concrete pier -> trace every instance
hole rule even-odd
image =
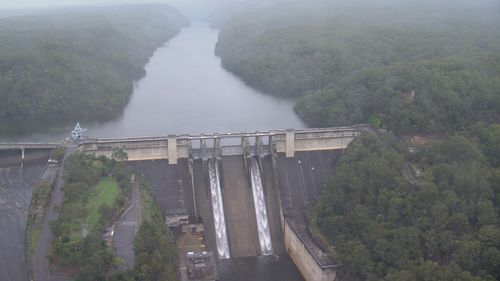
[[[293,157],[295,154],[295,134],[293,130],[294,129],[289,129],[286,131],[285,138],[285,149],[286,157]]]
[[[217,248],[214,222],[212,206],[211,199],[211,194],[209,182],[208,177],[208,173],[207,162],[200,159],[198,160],[193,160],[192,165],[196,203],[198,218],[202,221],[204,225],[204,229],[205,243],[207,248],[215,252]]]
[[[170,135],[168,138],[167,146],[168,150],[168,158],[169,164],[177,164],[178,157],[177,150],[177,139],[175,135]]]
[[[244,165],[244,159],[240,156],[229,156],[222,159],[223,194],[230,250],[232,257],[240,257],[255,256],[260,254],[260,250],[255,211],[253,201],[252,189],[250,185]]]

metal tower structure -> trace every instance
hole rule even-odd
[[[80,123],[78,122],[75,127],[73,131],[72,129],[71,135],[72,139],[76,142],[83,140],[84,136],[83,133],[88,129],[85,129],[81,128]]]

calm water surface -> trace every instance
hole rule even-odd
[[[88,128],[88,136],[103,138],[130,137],[190,133],[195,134],[202,133],[254,131],[272,129],[301,128],[305,126],[293,111],[293,101],[280,99],[265,95],[247,86],[239,79],[221,67],[220,59],[213,54],[218,36],[218,30],[210,29],[207,24],[197,23],[182,30],[180,34],[155,52],[146,68],[147,74],[144,78],[136,83],[134,92],[128,105],[121,116],[112,122],[89,124],[82,123],[82,126]],[[68,136],[73,125],[54,128],[54,124],[45,124],[50,128],[42,133],[0,137],[0,141],[58,141]]]

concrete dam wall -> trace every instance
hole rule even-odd
[[[307,281],[330,281],[335,280],[337,268],[340,266],[336,261],[327,255],[323,249],[321,249],[309,232],[307,220],[304,211],[306,208],[311,207],[319,196],[329,176],[332,172],[335,166],[337,160],[342,153],[342,150],[332,150],[328,151],[314,151],[297,153],[295,157],[289,158],[280,153],[276,158],[276,171],[281,203],[281,223],[283,231],[283,237],[286,250]]]
[[[19,167],[24,165],[33,166],[31,165],[46,164],[47,160],[53,149],[51,148],[27,148],[22,150],[20,149],[10,149],[0,149],[0,167]]]
[[[206,247],[216,253],[219,260],[276,254],[288,254],[307,281],[334,281],[339,264],[321,248],[309,231],[305,210],[313,205],[321,193],[329,176],[334,168],[337,160],[349,143],[362,132],[358,127],[277,131],[249,134],[245,133],[190,136],[186,135],[165,137],[88,141],[79,146],[79,151],[111,157],[114,148],[119,147],[127,153],[130,166],[153,186],[155,196],[165,217],[180,215],[203,222]],[[240,139],[240,145],[223,146],[223,140]]]
[[[128,162],[131,167],[139,174],[144,176],[147,181],[153,188],[155,199],[159,204],[164,214],[175,213],[186,213],[190,216],[195,217],[194,200],[192,189],[192,181],[189,169],[189,159],[183,159],[176,165],[169,165],[167,160],[154,160],[132,161]]]
[[[50,154],[50,150],[42,149],[43,150],[35,149],[26,151],[24,164],[21,161],[21,154],[19,150],[9,150],[0,151],[0,280],[29,280],[28,271],[28,264],[25,257],[25,229],[32,193],[38,182],[44,170]]]
[[[308,230],[304,210],[312,205],[321,193],[327,178],[335,166],[335,161],[350,142],[364,131],[370,131],[365,125],[351,127],[271,131],[250,133],[246,132],[203,135],[172,135],[168,136],[120,139],[87,139],[78,145],[78,151],[98,156],[112,157],[114,149],[119,148],[128,154],[128,164],[152,185],[155,197],[165,217],[184,216],[203,222],[205,243],[208,249],[216,253],[219,261],[275,254],[290,257],[307,281],[321,281],[334,280],[339,264],[320,248]],[[5,276],[18,275],[25,263],[12,264],[8,257],[18,255],[22,249],[13,237],[19,237],[26,220],[26,209],[38,169],[32,170],[30,166],[46,164],[50,153],[58,144],[19,144],[0,144],[0,194],[0,208],[4,213],[3,230],[0,234],[7,238],[2,241],[13,241],[8,245],[0,245]],[[30,179],[24,183],[16,178],[17,173],[23,179]]]
[[[197,218],[204,223],[207,247],[217,253],[220,259],[256,256],[270,254],[289,254],[292,259],[306,280],[322,281],[334,280],[338,264],[324,253],[308,232],[304,210],[315,202],[342,151],[337,149],[329,151],[319,151],[301,152],[290,158],[283,153],[261,157],[223,156],[220,160],[182,159],[175,165],[169,165],[167,160],[154,160],[130,161],[129,165],[153,186],[155,198],[159,203],[164,216],[185,213],[192,218]],[[258,224],[258,215],[255,190],[252,186],[252,164],[258,168],[262,187],[262,201],[265,205],[270,248],[269,252],[263,251],[260,230]],[[220,188],[221,210],[214,212],[214,208],[219,208],[214,202],[210,171],[215,169],[216,164]],[[225,230],[220,231],[220,220],[224,220]]]

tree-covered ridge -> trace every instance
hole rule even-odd
[[[80,10],[68,10],[54,15],[24,16],[0,20],[0,120],[72,118],[85,119],[104,119],[118,115],[128,102],[133,88],[133,82],[144,75],[144,66],[156,48],[179,32],[180,28],[186,24],[186,20],[170,7],[165,5],[131,5],[105,8],[92,8]]]
[[[295,108],[306,121],[314,126],[339,125],[346,125],[366,122],[389,129],[397,133],[417,133],[421,132],[440,133],[462,130],[479,121],[496,122],[500,121],[500,55],[483,55],[466,58],[454,58],[426,60],[409,63],[396,64],[386,67],[372,68],[361,73],[357,76],[336,85],[302,97]]]
[[[499,217],[500,197],[500,172],[497,155],[492,158],[489,152],[497,149],[500,138],[498,126],[477,125],[471,134],[450,136],[444,142],[428,145],[415,154],[409,153],[406,146],[391,136],[365,135],[354,141],[347,150],[317,205],[310,212],[311,221],[334,246],[344,266],[342,273],[349,280],[498,280],[500,276],[500,221]],[[416,179],[412,182],[410,173],[416,174]]]
[[[432,83],[445,84],[451,79],[458,78],[464,80],[455,85],[456,91],[464,90],[461,84],[482,84],[481,68],[498,71],[498,59],[491,57],[500,53],[500,17],[496,10],[483,6],[463,7],[459,4],[439,5],[437,1],[390,1],[387,5],[380,1],[314,1],[306,4],[283,2],[248,11],[237,16],[226,24],[222,29],[216,52],[221,58],[223,66],[239,76],[250,85],[269,93],[282,96],[303,96],[311,93],[296,108],[299,114],[313,126],[332,126],[371,121],[375,124],[402,131],[417,131],[438,130],[449,125],[459,127],[463,124],[443,124],[448,117],[437,116],[432,124],[421,123],[418,115],[429,110],[422,92],[443,90],[439,86],[432,90]],[[395,126],[384,121],[400,118],[397,111],[392,115],[372,107],[370,102],[389,98],[396,102],[396,91],[403,91],[400,95],[414,90],[416,94],[415,109],[409,123]],[[483,88],[471,89],[470,98],[484,104],[490,102],[491,90],[496,88],[497,72],[491,72]],[[392,78],[399,81],[395,88],[365,88],[363,78],[379,80],[379,84],[393,84]],[[453,65],[461,65],[467,69],[469,64],[473,64],[467,77],[447,77]],[[400,69],[407,69],[407,76],[418,71],[420,81],[408,81],[399,73]],[[426,65],[431,65],[442,64],[448,67],[433,67],[432,72],[425,72]],[[473,111],[472,106],[458,110]],[[443,81],[439,81],[439,76],[445,76]],[[443,107],[435,110],[448,110]],[[431,80],[437,72],[438,77]],[[496,64],[489,63],[491,58]],[[418,89],[425,86],[429,89]],[[375,90],[379,93],[370,93]],[[452,103],[447,106],[456,106]]]

